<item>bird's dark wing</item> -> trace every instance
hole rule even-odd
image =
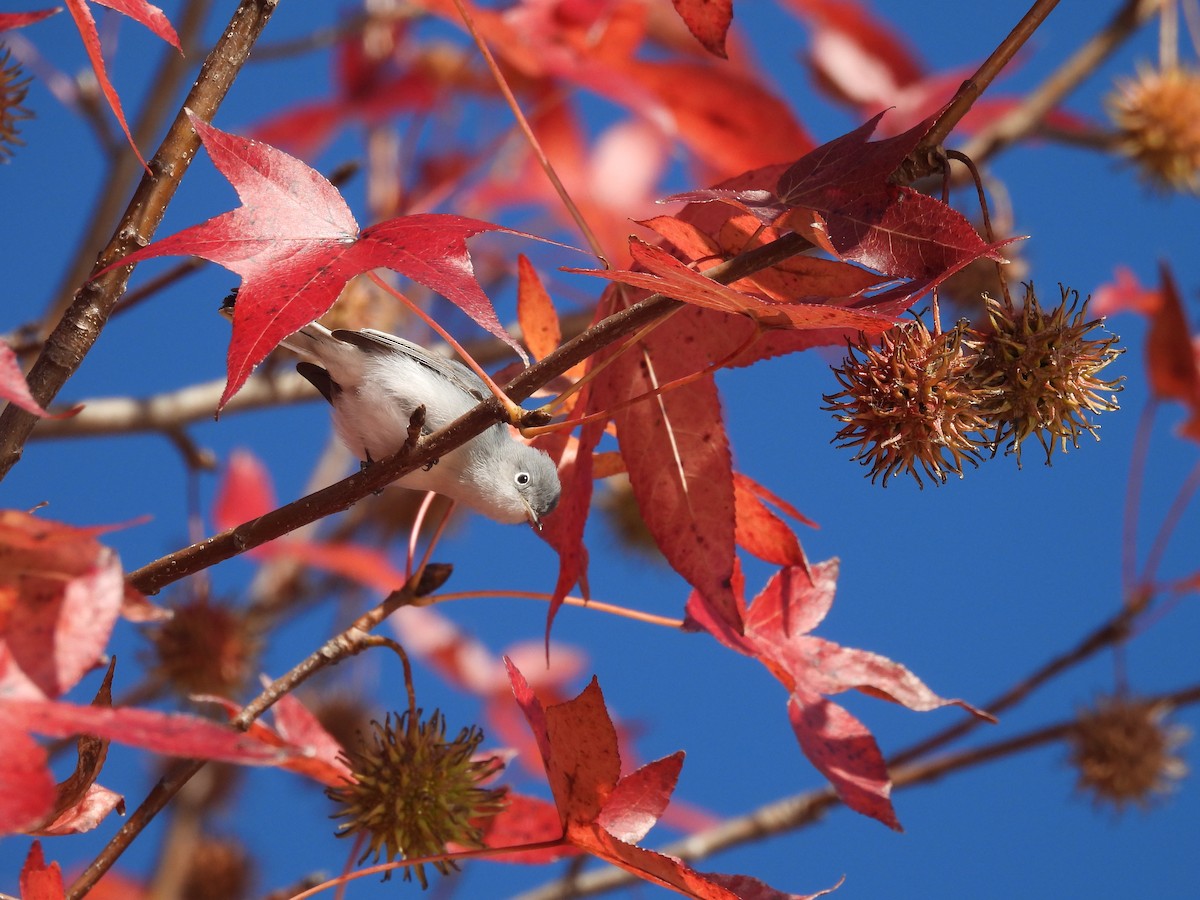
[[[341,391],[341,387],[331,378],[327,370],[318,365],[308,362],[299,362],[296,366],[297,371],[317,389],[332,406],[335,396]]]

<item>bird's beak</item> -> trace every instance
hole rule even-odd
[[[528,503],[524,503],[526,513],[526,517],[531,526],[540,533],[542,530],[542,524],[533,509]]]

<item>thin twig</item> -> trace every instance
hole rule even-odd
[[[1036,130],[1045,117],[1125,42],[1156,10],[1161,0],[1127,0],[1105,27],[1096,33],[1035,90],[1025,97],[1021,104],[972,137],[961,150],[979,163]]]
[[[1058,0],[1035,0],[1032,6],[972,76],[960,88],[952,101],[901,168],[903,180],[909,181],[941,171],[941,145],[986,89],[1058,4]],[[971,157],[978,157],[977,152],[968,152]]]

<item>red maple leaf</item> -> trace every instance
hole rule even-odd
[[[513,692],[537,741],[559,817],[564,842],[618,866],[647,881],[702,900],[735,900],[744,895],[717,883],[717,879],[697,873],[679,859],[636,846],[665,811],[676,784],[684,755],[681,751],[648,764],[622,778],[617,734],[595,677],[577,698],[543,708],[519,670],[506,659]],[[782,898],[790,896],[776,892],[757,896]]]
[[[691,32],[702,45],[717,57],[726,58],[725,38],[733,18],[733,9],[732,0],[673,0],[675,8]]]
[[[745,475],[734,472],[735,525],[735,542],[760,559],[778,565],[807,566],[807,561],[794,531],[783,519],[768,507],[773,506],[802,523],[814,528],[818,526],[787,502]]]
[[[500,324],[491,303],[476,281],[465,238],[487,231],[521,233],[479,220],[444,214],[419,214],[387,220],[361,230],[339,192],[315,170],[274,147],[221,131],[189,114],[214,163],[235,188],[244,205],[136,251],[113,266],[165,255],[193,255],[215,262],[242,276],[227,363],[227,383],[217,408],[221,408],[280,340],[327,312],[349,279],[374,268],[388,267],[445,296],[525,358],[525,353]]]
[[[339,742],[328,733],[315,716],[298,700],[290,695],[282,695],[272,707],[273,729],[261,720],[254,720],[246,733],[266,747],[275,747],[288,752],[278,767],[306,776],[326,786],[337,787],[351,779],[352,775],[343,758],[344,752]],[[231,719],[241,712],[241,705],[225,698],[211,695],[202,695],[192,698],[200,702],[210,702],[220,706]]]
[[[884,758],[868,728],[846,710],[826,697],[852,688],[921,712],[954,704],[984,718],[991,718],[963,701],[942,699],[902,665],[867,651],[848,648],[808,634],[823,620],[833,602],[838,570],[837,560],[830,560],[807,569],[796,566],[783,567],[764,587],[747,611],[738,578],[737,599],[745,624],[744,635],[731,629],[722,612],[697,591],[689,598],[687,628],[706,631],[729,648],[755,658],[789,689],[788,715],[804,755],[830,780],[846,806],[901,830],[889,797],[891,786]]]
[[[5,612],[0,622],[0,679],[5,697],[57,697],[67,691],[95,664],[103,652],[125,599],[122,569],[116,553],[95,539],[105,528],[78,528],[13,510],[0,511],[0,594]]]
[[[38,825],[54,810],[55,796],[54,780],[47,767],[45,751],[28,736],[32,733],[58,738],[87,735],[145,749],[155,753],[191,758],[202,758],[243,764],[280,765],[303,755],[304,748],[276,746],[197,717],[133,708],[114,708],[5,696],[0,699],[0,833],[23,831]],[[91,801],[104,801],[102,797],[93,796]]]
[[[32,11],[12,13],[0,13],[0,31],[8,30],[26,26],[60,12],[62,8],[57,7]]]
[[[79,31],[98,83],[138,160],[148,170],[146,162],[133,140],[116,90],[108,76],[105,63],[101,54],[100,40],[96,25],[86,0],[66,0],[67,7]],[[91,0],[127,16],[142,24],[157,36],[183,52],[177,35],[163,11],[144,0]]]
[[[1158,397],[1182,402],[1189,410],[1190,418],[1182,427],[1181,434],[1200,442],[1200,349],[1194,344],[1175,280],[1164,263],[1161,268],[1161,303],[1153,315],[1147,340],[1146,357],[1151,388]]]
[[[46,864],[40,842],[35,840],[31,846],[20,874],[20,894],[23,900],[62,900],[66,895],[61,869],[57,862]]]

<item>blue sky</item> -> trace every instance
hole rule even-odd
[[[1019,473],[1012,458],[999,458],[937,490],[897,480],[884,491],[829,442],[836,429],[820,398],[835,390],[828,353],[807,353],[719,376],[737,465],[821,524],[800,534],[811,560],[840,556],[843,570],[833,610],[817,634],[902,661],[940,694],[982,704],[1078,640],[1119,608],[1124,491],[1138,419],[1146,402],[1142,321],[1123,315],[1108,322],[1129,351],[1111,368],[1126,378],[1121,411],[1101,417],[1102,442],[1089,439],[1047,469],[1032,451]],[[1200,794],[1191,778],[1151,809],[1116,816],[1077,794],[1064,747],[1053,745],[895,795],[903,835],[839,808],[817,827],[719,855],[698,868],[750,874],[798,894],[846,880],[836,897],[1195,896],[1194,842],[1200,830]],[[614,713],[638,726],[643,759],[688,750],[677,797],[727,817],[821,785],[786,723],[784,690],[759,666],[707,640],[568,608],[556,620],[555,639],[582,647]],[[1195,253],[1200,211],[1195,198],[1154,196],[1125,167],[1087,150],[1041,145],[1006,152],[991,168],[1006,185],[1039,293],[1054,296],[1059,282],[1090,294],[1123,263],[1150,284],[1162,259],[1173,265],[1193,323],[1200,266]],[[130,570],[188,542],[188,482],[178,455],[162,436],[34,442],[0,488],[4,506],[24,508],[48,501],[47,516],[80,525],[153,518],[109,537]],[[38,113],[22,130],[27,146],[1,171],[8,211],[0,225],[8,288],[0,325],[5,332],[37,315],[52,294],[90,209],[102,171],[92,132],[34,81],[27,104]],[[150,394],[222,377],[228,326],[214,311],[236,277],[211,267],[112,324],[59,399]],[[321,792],[283,772],[254,772],[240,801],[217,824],[261,853],[260,889],[277,888],[314,869],[337,872],[347,849],[333,838]],[[330,433],[324,408],[315,404],[195,423],[190,436],[224,460],[235,447],[249,447],[269,465],[281,500],[299,497]],[[554,556],[529,531],[470,518],[444,543],[437,557],[456,564],[452,590],[551,588],[556,570]],[[962,3],[874,3],[935,70],[969,66],[985,57],[1022,12],[1022,4],[976,4],[965,24]],[[799,59],[806,33],[773,3],[738,0],[735,13],[766,70],[819,142],[860,124],[816,93]],[[595,597],[667,615],[680,614],[687,586],[665,567],[625,553],[602,520],[590,530]],[[1192,684],[1199,613],[1187,600],[1136,637],[1123,657],[1133,689],[1150,694]],[[325,93],[326,54],[250,67],[215,120],[220,127],[239,132],[275,108]],[[1113,657],[1101,654],[970,738],[968,747],[1060,721],[1114,687]],[[1049,18],[1000,89],[1018,94],[1038,84],[1117,4],[1065,4]],[[1180,411],[1168,407],[1156,421],[1141,513],[1140,554],[1196,460],[1196,447],[1172,436]],[[490,599],[448,604],[444,612],[494,650],[542,635],[544,607],[530,602]],[[842,698],[891,753],[957,720],[956,710],[917,714],[859,696]],[[262,668],[278,675],[346,622],[346,609],[330,599],[270,638]],[[202,157],[189,173],[159,235],[169,234],[236,204],[234,193]],[[1149,27],[1067,101],[1069,110],[1096,118],[1113,79],[1156,55],[1156,33]],[[373,694],[382,710],[403,707],[398,667],[380,657],[345,665],[325,680]],[[140,76],[161,51],[127,23],[120,28],[113,76],[129,108],[136,108]],[[501,897],[546,880],[557,871],[486,865],[467,870],[459,897]],[[55,65],[72,72],[85,64],[68,18],[62,15],[24,32]],[[113,750],[103,781],[137,803],[150,785],[150,767],[128,750]],[[444,708],[454,729],[480,714],[475,703],[417,667],[421,704]],[[333,20],[333,5],[281,4],[266,36],[274,43]],[[1171,577],[1193,572],[1198,535],[1195,510],[1185,517],[1161,567]],[[65,862],[88,859],[119,824],[110,820],[93,835],[47,842],[47,854]],[[211,572],[215,594],[243,603],[254,568],[236,560]],[[11,891],[28,842],[12,837],[0,843],[0,890]],[[130,678],[147,642],[125,624],[114,648]],[[362,152],[349,135],[315,161],[323,171]],[[151,864],[161,831],[138,843],[123,864],[136,872]],[[405,886],[357,882],[350,897],[390,896]],[[360,221],[366,220],[359,183],[345,189]],[[201,479],[202,508],[208,510],[217,480]],[[533,250],[546,267],[580,263]],[[1173,719],[1196,730],[1200,716],[1189,708]],[[748,583],[760,586],[769,570],[751,564]],[[170,263],[139,268],[134,286]],[[667,896],[644,886],[620,896]],[[657,847],[669,834],[656,829],[645,843]],[[1195,767],[1194,745],[1180,752]],[[663,194],[695,185],[665,184]]]

